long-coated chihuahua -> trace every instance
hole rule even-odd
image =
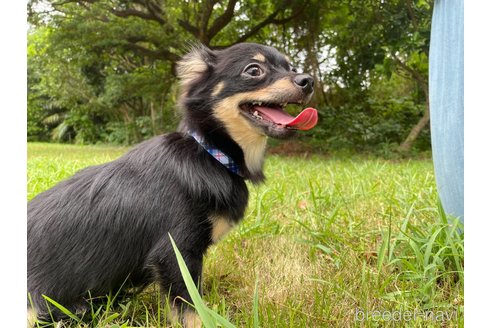
[[[292,136],[296,130],[308,130],[317,124],[317,111],[307,107],[295,118],[284,111],[286,104],[304,104],[312,97],[314,81],[311,76],[298,73],[291,65],[287,57],[271,47],[250,43],[242,43],[223,50],[212,50],[198,45],[178,63],[177,70],[181,85],[180,107],[184,110],[180,131],[152,138],[138,145],[121,157],[111,162],[87,168],[39,195],[28,203],[27,240],[28,272],[28,308],[34,311],[38,319],[61,318],[63,313],[47,304],[44,294],[73,312],[87,311],[90,298],[114,293],[121,288],[142,287],[156,281],[165,295],[169,295],[177,318],[186,327],[201,326],[199,318],[184,300],[191,301],[178,266],[168,233],[172,236],[181,252],[195,283],[199,284],[204,254],[208,247],[217,241],[242,219],[249,198],[245,179],[257,183],[264,181],[263,166],[267,137],[284,138]]]

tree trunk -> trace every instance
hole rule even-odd
[[[423,116],[421,118],[418,122],[412,129],[404,141],[399,146],[397,150],[404,153],[409,152],[414,142],[422,130],[426,127],[430,120],[430,111],[428,91],[425,91],[426,97],[426,104]]]
[[[311,74],[314,79],[314,87],[315,89],[314,96],[311,102],[315,106],[316,106],[322,103],[327,106],[328,100],[324,89],[324,85],[320,68],[320,64],[317,55],[317,46],[315,42],[314,38],[308,40],[307,53],[305,69],[306,72],[310,71]]]
[[[404,63],[394,54],[392,54],[392,57],[395,61],[397,65],[412,76],[417,83],[418,87],[425,93],[426,103],[423,116],[421,118],[418,122],[412,129],[406,138],[399,146],[397,150],[401,152],[409,152],[414,142],[422,130],[426,127],[430,120],[430,109],[429,94],[427,78],[423,77],[418,71],[411,68]]]
[[[152,130],[153,136],[157,135],[156,120],[156,115],[154,105],[154,101],[152,100],[150,100],[150,112],[151,120]]]
[[[131,140],[130,131],[130,120],[131,122],[130,116],[128,112],[128,108],[126,104],[123,104],[120,108],[120,110],[123,114],[123,118],[126,130],[125,137],[126,141],[125,141],[127,145],[130,144],[130,138]]]

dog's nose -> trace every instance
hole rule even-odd
[[[305,74],[301,74],[296,76],[295,76],[294,80],[295,84],[302,88],[302,89],[305,94],[309,94],[314,91],[313,90],[314,84],[314,79],[309,75]]]

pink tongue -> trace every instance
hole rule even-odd
[[[273,122],[279,124],[295,128],[301,130],[308,130],[314,127],[317,123],[318,117],[316,109],[310,107],[305,109],[299,114],[295,118],[291,116],[282,110],[273,108],[256,106],[255,109],[259,111],[264,117]]]

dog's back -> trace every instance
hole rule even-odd
[[[126,286],[142,286],[152,281],[155,275],[152,265],[153,252],[171,252],[170,248],[162,242],[169,231],[179,245],[187,245],[202,254],[211,242],[212,225],[208,218],[214,213],[225,213],[240,220],[247,202],[247,190],[243,180],[234,176],[218,163],[210,162],[201,148],[191,137],[178,133],[156,137],[141,144],[119,159],[112,162],[82,170],[69,179],[40,194],[28,204],[28,287],[34,306],[42,317],[47,315],[46,303],[41,294],[47,295],[61,304],[68,304],[70,310],[76,311],[86,306],[83,300],[89,294],[93,297],[105,295],[110,291],[116,291],[126,282]]]

